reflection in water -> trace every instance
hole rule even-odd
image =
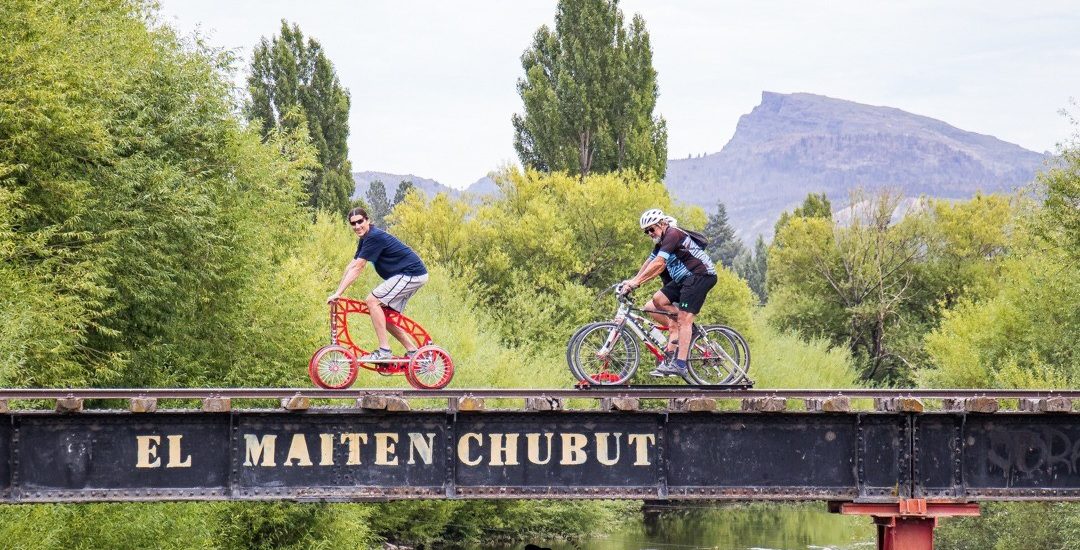
[[[877,546],[872,521],[867,517],[843,516],[828,513],[824,503],[789,504],[712,504],[685,502],[676,502],[658,506],[650,504],[639,517],[633,518],[625,525],[606,536],[582,541],[576,544],[551,541],[532,541],[530,550],[537,546],[554,550],[620,550],[716,548],[722,549],[817,550],[825,549],[872,550]],[[513,550],[523,550],[527,547],[522,543]]]

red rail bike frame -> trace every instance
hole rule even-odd
[[[348,315],[352,314],[371,315],[368,306],[365,302],[344,298],[340,298],[330,305],[330,335],[332,344],[344,346],[352,350],[357,358],[369,352],[355,344],[349,332]],[[390,308],[383,305],[382,309],[385,315],[387,323],[398,327],[405,331],[414,341],[419,348],[431,344],[432,340],[428,332],[417,322]],[[361,363],[360,366],[367,369],[388,372],[404,372],[405,364],[369,365]]]

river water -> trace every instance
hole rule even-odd
[[[533,541],[533,545],[554,550],[664,550],[709,548],[746,550],[873,550],[877,545],[871,518],[831,514],[827,512],[825,503],[786,504],[717,504],[673,503],[654,512],[644,513],[616,532],[573,544],[557,541]],[[527,548],[523,544],[511,548],[521,550]]]

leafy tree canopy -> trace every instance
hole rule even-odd
[[[941,319],[941,312],[962,297],[984,296],[1003,270],[1002,262],[1023,240],[1015,230],[1017,208],[1008,197],[989,196],[958,203],[920,201],[902,220],[894,221],[894,214],[901,198],[884,192],[870,199],[859,193],[852,196],[851,220],[841,224],[825,217],[793,217],[781,228],[769,253],[769,307],[771,318],[782,327],[830,338],[836,344],[845,344],[860,361],[867,379],[908,381],[914,367],[927,359],[921,338]]]
[[[832,220],[832,214],[831,204],[825,194],[809,193],[802,204],[791,213],[783,212],[774,227],[774,235],[777,234],[794,218],[802,217],[807,218],[822,218]]]
[[[608,302],[596,303],[598,291],[635,273],[651,249],[652,243],[643,236],[637,222],[642,210],[659,207],[676,216],[684,227],[703,227],[705,214],[700,210],[674,206],[660,183],[612,174],[588,176],[583,186],[578,178],[563,174],[545,174],[531,170],[506,172],[498,178],[501,194],[474,208],[441,195],[428,202],[421,193],[410,194],[391,216],[397,232],[409,236],[424,258],[431,258],[471,281],[469,286],[484,305],[497,308],[499,318],[505,321],[505,337],[512,342],[558,342],[561,346],[576,327],[600,314],[610,314]],[[749,323],[751,294],[746,284],[725,270],[702,315],[707,319],[719,319],[743,328]],[[659,287],[638,291],[642,301]]]
[[[941,324],[923,338],[929,364],[917,373],[920,384],[944,387],[1075,387],[1080,381],[1080,268],[1080,156],[1080,143],[1074,137],[1037,181],[1045,199],[1040,209],[1026,202],[1015,212],[978,206],[986,201],[985,197],[955,207],[944,219],[940,241],[964,252],[947,255],[938,273],[941,278],[951,278]],[[986,259],[996,259],[997,269],[991,269]],[[987,222],[1004,219],[1004,223]]]
[[[759,303],[764,304],[768,300],[767,283],[768,249],[763,237],[759,235],[752,251],[748,249],[743,248],[735,259],[733,268],[737,274],[745,280],[758,299]]]
[[[394,207],[403,201],[405,198],[415,187],[412,181],[408,180],[402,180],[399,184],[395,192],[391,207]]]
[[[667,146],[666,121],[653,113],[658,95],[657,76],[652,64],[652,49],[644,20],[636,14],[627,28],[616,0],[559,0],[554,29],[543,25],[535,34],[533,44],[520,58],[526,75],[518,81],[518,91],[524,103],[524,114],[513,114],[514,144],[522,164],[529,168],[546,172],[565,171],[585,177],[591,173],[631,170],[659,182],[666,170]]]

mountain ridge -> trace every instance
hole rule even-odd
[[[698,158],[669,160],[665,184],[676,199],[714,211],[718,200],[725,203],[730,222],[744,241],[751,241],[758,235],[771,236],[772,226],[781,213],[800,203],[808,192],[826,193],[837,207],[843,205],[850,191],[859,187],[870,191],[890,187],[911,198],[920,195],[957,199],[971,197],[977,192],[1009,192],[1031,181],[1046,157],[992,136],[962,130],[939,120],[890,107],[873,106],[808,93],[784,94],[765,91],[760,104],[739,120],[733,138],[718,152]]]

